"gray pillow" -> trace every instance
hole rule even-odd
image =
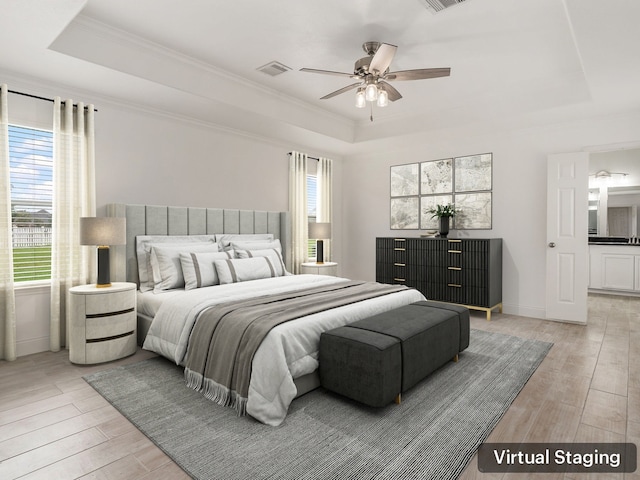
[[[244,259],[245,258],[266,257],[270,258],[277,271],[279,277],[287,274],[286,268],[280,251],[276,247],[271,249],[248,250],[238,249],[234,250],[236,258]]]
[[[136,251],[139,279],[139,288],[141,292],[149,291],[154,289],[153,276],[153,271],[151,265],[151,249],[153,244],[177,245],[190,244],[215,244],[215,235],[182,235],[178,236],[164,235],[140,235],[136,237]]]
[[[187,290],[220,284],[214,262],[215,260],[232,258],[231,252],[191,252],[189,253],[180,253],[180,261],[182,268],[185,284],[185,289]]]
[[[220,250],[227,250],[231,249],[230,243],[234,241],[249,242],[259,241],[264,242],[272,241],[274,238],[273,234],[265,233],[267,234],[216,234],[216,242],[219,244]]]
[[[221,284],[227,284],[247,281],[275,277],[279,276],[276,268],[269,257],[254,257],[256,258],[216,260],[214,261],[215,267]]]
[[[153,245],[151,249],[151,263],[153,272],[154,288],[154,292],[183,288],[185,284],[180,258],[180,253],[203,252],[217,252],[217,244],[202,244],[169,246],[161,245]]]

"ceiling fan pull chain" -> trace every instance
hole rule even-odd
[[[373,103],[370,103],[370,121],[373,122]]]

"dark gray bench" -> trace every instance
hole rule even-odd
[[[439,302],[425,301],[405,306],[380,314],[322,333],[320,340],[319,359],[319,372],[321,385],[327,389],[370,406],[381,407],[395,400],[400,402],[400,395],[449,361],[458,359],[458,354],[469,346],[469,313],[468,308]]]

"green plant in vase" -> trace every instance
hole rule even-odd
[[[449,204],[445,205],[438,204],[433,208],[427,211],[432,214],[432,218],[439,218],[440,222],[440,228],[439,232],[441,237],[446,238],[449,232],[450,218],[454,216],[461,211],[457,209],[453,204]]]

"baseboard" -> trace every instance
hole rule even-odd
[[[17,357],[20,357],[37,353],[48,351],[50,350],[50,337],[42,337],[40,338],[30,339],[22,341],[16,342],[16,349]]]
[[[515,304],[503,303],[503,313],[513,315],[542,319],[546,319],[546,311],[544,308],[519,305]]]

